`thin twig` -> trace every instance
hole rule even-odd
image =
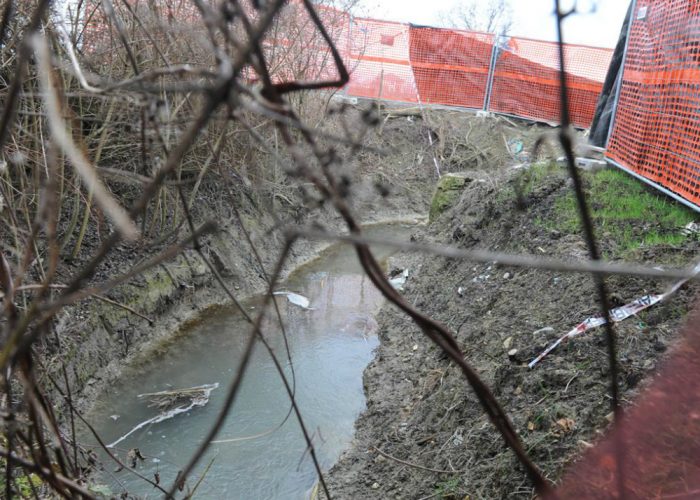
[[[389,454],[383,451],[377,447],[373,446],[371,449],[375,450],[377,452],[381,455],[388,459],[392,460],[412,468],[423,470],[429,472],[440,474],[462,474],[467,471],[462,470],[458,471],[452,470],[443,470],[431,468],[423,466],[400,459]]]
[[[555,0],[555,12],[557,20],[560,89],[561,125],[559,136],[560,143],[565,152],[567,167],[570,176],[573,182],[579,215],[590,258],[593,261],[600,261],[600,254],[596,239],[592,218],[579,173],[575,163],[575,157],[570,131],[569,97],[565,64],[565,51],[563,39],[563,22],[566,18],[576,12],[576,3],[569,12],[564,12],[561,7],[560,0]],[[593,275],[598,297],[599,306],[605,322],[604,328],[608,355],[608,360],[610,375],[610,385],[611,405],[618,428],[622,418],[622,410],[620,405],[619,386],[619,369],[617,361],[617,351],[615,330],[610,317],[610,302],[604,277],[600,275]],[[618,494],[622,500],[626,497],[624,474],[625,445],[622,431],[615,433],[616,439],[615,452]]]
[[[611,263],[603,261],[569,261],[545,258],[523,254],[511,254],[487,250],[465,250],[446,245],[416,243],[381,237],[376,237],[354,234],[340,234],[312,229],[298,228],[291,228],[286,230],[288,234],[315,240],[335,241],[350,244],[381,245],[391,247],[398,250],[431,254],[453,259],[463,260],[507,266],[572,273],[584,273],[596,275],[621,275],[669,280],[682,279],[699,280],[700,276],[694,266],[689,266],[684,269],[666,269],[623,263]]]

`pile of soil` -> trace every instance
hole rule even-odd
[[[606,347],[602,328],[563,344],[532,371],[526,365],[549,344],[583,320],[599,314],[591,276],[474,263],[422,255],[400,255],[392,265],[411,270],[403,295],[417,307],[449,327],[455,334],[468,361],[486,381],[510,417],[532,459],[552,481],[557,479],[568,464],[599,439],[612,420]],[[459,370],[398,309],[386,307],[380,320],[380,346],[364,377],[368,410],[358,419],[355,443],[328,475],[332,494],[338,498],[531,498],[534,492],[524,472],[489,421]],[[459,202],[413,238],[419,241],[569,259],[586,259],[587,252],[583,237],[546,228],[540,221],[551,217],[557,199],[571,190],[564,171],[539,178],[518,201],[515,188],[522,183],[522,170],[502,169],[498,172],[472,170]],[[688,284],[671,299],[617,325],[621,389],[624,403],[629,405],[676,340],[677,331],[699,288],[697,284]],[[664,292],[669,282],[619,276],[606,279],[615,307],[647,294]],[[635,253],[634,259],[649,264],[661,262],[690,263],[700,249],[698,240],[690,237],[683,246],[649,248]],[[616,257],[610,242],[600,241],[603,252]]]

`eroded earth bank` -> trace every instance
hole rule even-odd
[[[555,482],[583,451],[595,444],[612,422],[606,345],[602,329],[593,330],[560,346],[532,370],[526,365],[555,340],[587,318],[599,316],[593,279],[583,274],[508,267],[422,254],[401,254],[391,264],[411,272],[403,295],[415,306],[452,329],[468,361],[485,380],[509,415],[532,460]],[[363,379],[369,407],[359,419],[354,444],[329,474],[330,489],[340,498],[531,498],[534,492],[521,466],[491,425],[460,371],[397,308],[386,306],[379,322],[380,346]],[[464,168],[464,180],[452,186],[452,194],[425,229],[414,232],[414,242],[574,260],[587,258],[586,246],[580,233],[572,190],[564,168],[541,163],[522,170],[509,163],[486,169]],[[691,265],[700,250],[697,235],[684,235],[682,229],[697,216],[663,199],[618,171],[583,173],[604,258],[616,262],[625,261],[664,266]],[[636,397],[674,347],[680,326],[697,293],[697,283],[684,286],[669,300],[617,324],[621,391],[624,405],[633,405]],[[620,276],[607,278],[613,308],[647,295],[666,292],[670,282]]]

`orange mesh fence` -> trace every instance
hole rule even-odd
[[[189,0],[176,0],[144,3],[136,0],[129,0],[126,4],[118,3],[114,5],[115,15],[125,31],[142,41],[147,38],[163,45],[170,38],[177,38],[178,34],[185,30],[192,31],[191,23],[196,22],[200,17],[195,4]],[[78,30],[78,44],[82,52],[96,56],[95,60],[106,66],[119,59],[115,52],[123,48],[111,18],[105,14],[101,0],[87,0],[81,3],[82,29]],[[174,64],[180,61],[170,61]]]
[[[423,103],[453,105],[479,109],[484,108],[495,35],[482,33],[412,26],[410,30],[410,59],[420,99]]]
[[[614,126],[608,145],[608,157],[623,166],[677,194],[696,205],[700,205],[700,71],[697,66],[700,61],[700,3],[688,0],[638,0],[633,16],[621,88]]]
[[[557,124],[560,119],[560,104],[559,51],[557,43],[518,38],[511,38],[500,48],[494,72],[492,93],[488,110]],[[612,55],[612,50],[581,46],[565,45],[565,62],[570,100],[570,110],[573,124],[584,128],[590,125]]]
[[[354,18],[351,25],[348,63],[351,79],[347,89],[348,95],[359,97],[377,98],[400,101],[417,102],[417,94],[415,82],[409,59],[409,25],[359,18]]]
[[[330,81],[339,79],[339,73],[334,62],[330,48],[308,14],[302,2],[291,0],[284,7],[273,23],[268,35],[263,41],[268,68],[274,82],[280,82],[296,80],[319,80]],[[331,39],[336,40],[337,49],[343,54],[348,52],[349,42],[350,15],[340,10],[317,5],[317,13]]]
[[[351,79],[344,92],[350,96],[417,103],[449,105],[509,114],[524,118],[557,123],[560,115],[559,105],[558,47],[556,43],[514,38],[501,43],[502,38],[489,34],[450,29],[430,28],[364,18],[354,18],[340,10],[317,5],[317,11],[347,66]],[[305,80],[332,80],[339,77],[329,49],[301,2],[290,0],[273,24],[263,42],[266,57],[274,81]],[[589,127],[612,54],[612,50],[568,45],[565,49],[571,100],[572,121],[577,127]],[[203,25],[191,1],[166,2],[154,0],[141,8],[156,10],[150,14],[160,21],[160,30],[175,29],[175,20],[190,19],[192,29],[203,29]],[[116,38],[108,22],[99,14],[86,23],[84,48],[91,53],[111,53],[110,46]],[[247,72],[251,80],[256,79],[251,70]]]

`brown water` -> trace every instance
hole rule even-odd
[[[356,417],[365,407],[362,374],[377,344],[375,316],[385,301],[361,270],[352,248],[338,245],[293,276],[279,289],[296,292],[308,298],[314,310],[305,310],[288,302],[285,297],[277,297],[286,326],[297,385],[297,400],[314,443],[323,468],[329,469],[352,440]],[[204,436],[221,407],[225,391],[235,373],[249,328],[236,310],[226,310],[212,314],[160,359],[155,360],[147,370],[121,382],[105,395],[89,418],[107,443],[111,443],[140,423],[156,415],[157,411],[135,396],[141,393],[219,383],[220,387],[212,392],[209,404],[139,430],[117,445],[115,449],[123,459],[129,448],[138,447],[147,460],[137,466],[141,473],[151,478],[158,472],[163,484],[169,486]],[[293,415],[278,429],[289,409],[288,398],[268,352],[258,343],[234,406],[217,440],[244,438],[238,441],[213,444],[190,481],[191,486],[211,461],[211,466],[195,495],[199,498],[287,499],[304,498],[316,482],[316,474],[298,423]],[[140,497],[158,498],[159,492],[127,471],[113,473],[114,466],[108,462],[103,480],[116,495],[126,490]],[[283,361],[288,377],[291,373],[279,329],[270,327],[266,330],[277,356]],[[398,237],[409,234],[410,226],[393,225],[372,228],[369,233],[375,236]],[[375,248],[375,255],[384,260],[392,252],[386,248]],[[259,302],[258,298],[245,303],[253,314]],[[271,431],[262,437],[244,439]]]

